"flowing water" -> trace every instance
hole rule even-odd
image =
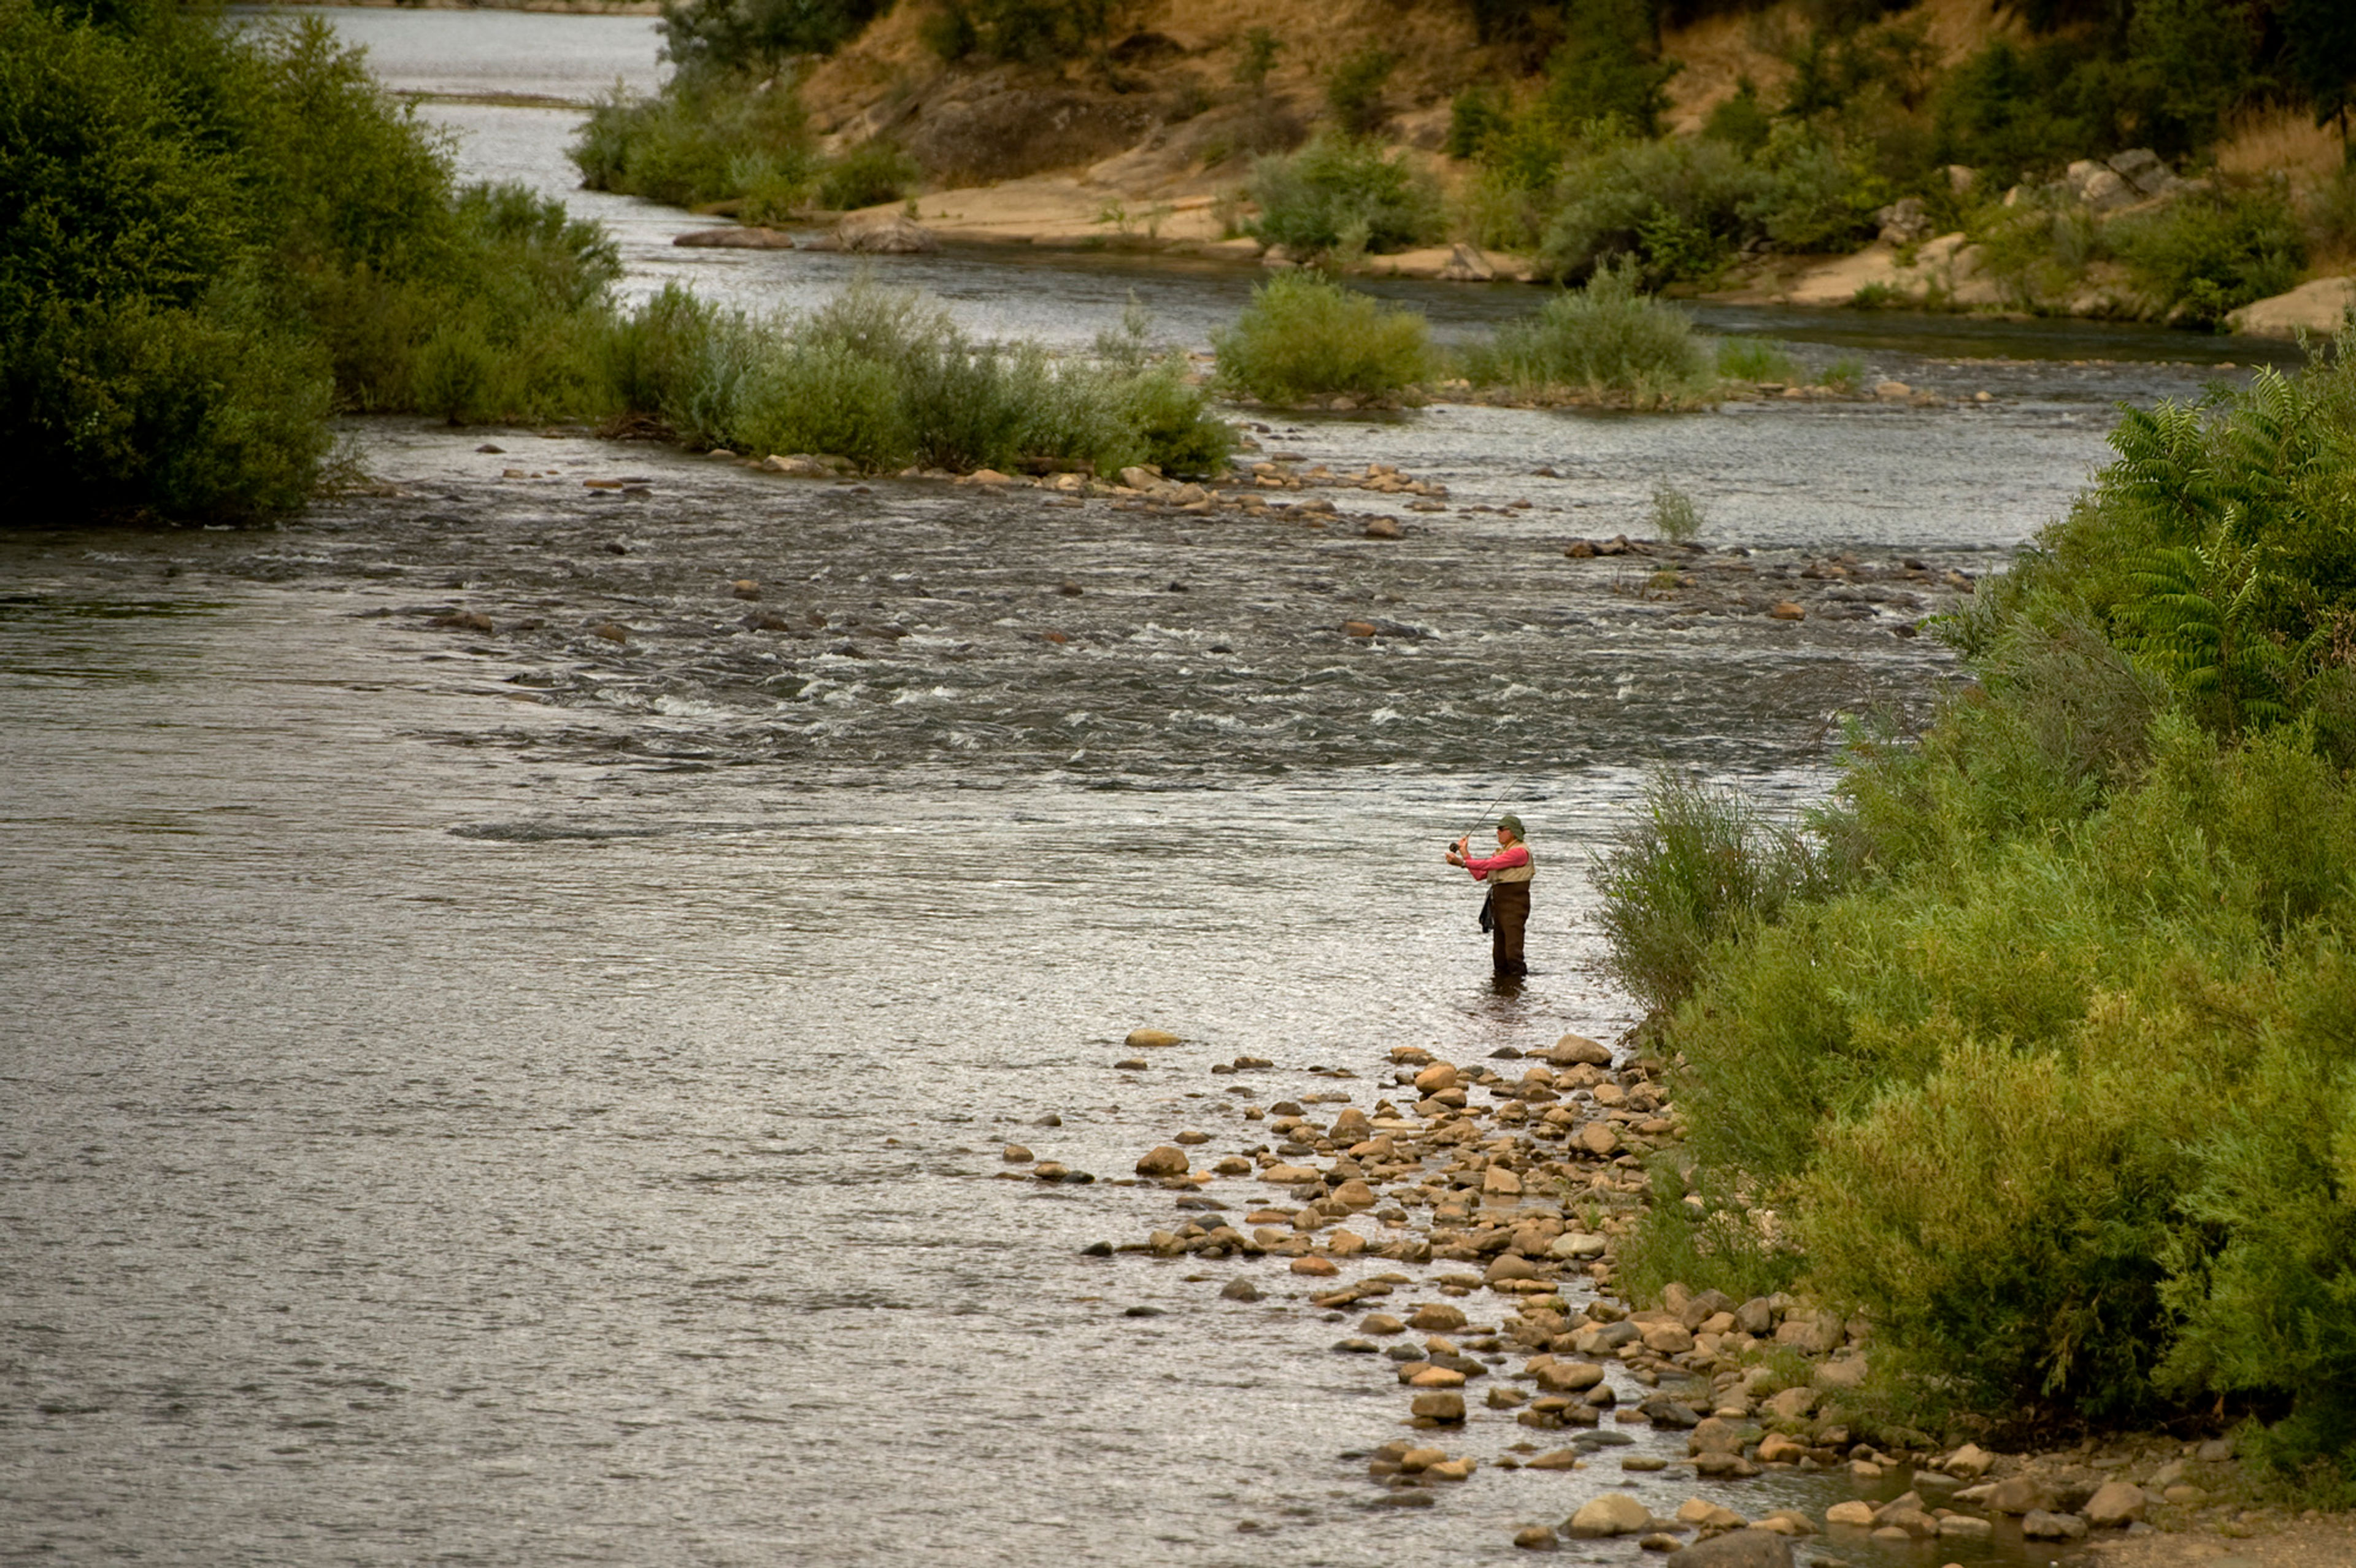
[[[381,485],[270,532],[16,532],[0,549],[0,1562],[1417,1564],[1508,1559],[1511,1529],[1622,1487],[1665,1513],[1697,1488],[1747,1512],[1847,1496],[1848,1483],[1790,1474],[1726,1488],[1619,1472],[1481,1471],[1429,1510],[1387,1509],[1351,1457],[1400,1433],[1388,1368],[1341,1355],[1281,1266],[1080,1256],[1168,1221],[1170,1194],[1117,1183],[1143,1147],[1199,1126],[1215,1154],[1258,1141],[1237,1107],[1315,1093],[1371,1104],[1401,1043],[1465,1061],[1633,1021],[1598,966],[1584,864],[1664,760],[1794,803],[1823,790],[1842,714],[1922,715],[1951,667],[1917,624],[2061,507],[2102,454],[2114,400],[2193,395],[2237,349],[2156,333],[1719,310],[1708,318],[1987,405],[1751,405],[1667,420],[1440,407],[1399,419],[1265,421],[1260,446],[1338,468],[1379,459],[1450,485],[1451,507],[1387,544],[1334,526],[1123,510],[934,485],[786,482],[660,448],[363,421],[352,432]],[[1245,272],[960,252],[891,264],[982,329],[1081,342],[1136,292],[1173,339],[1197,347],[1250,285]],[[406,89],[551,93],[656,69],[644,19],[333,12]],[[806,304],[841,283],[840,257],[673,251],[681,213],[566,190],[624,235],[634,291],[670,279],[752,305]],[[1492,987],[1463,883],[1438,854],[1495,796],[1529,820],[1541,865],[1527,987]],[[564,189],[572,111],[436,101],[466,170]],[[1565,539],[1634,532],[1657,479],[1690,491],[1710,519],[1692,591],[1659,589],[1646,562],[1565,560]],[[1528,292],[1399,287],[1451,331],[1529,305]],[[2038,1563],[2015,1542],[1896,1552],[1837,1541],[1852,1563]],[[997,1179],[1007,1141],[1106,1179],[1085,1188]],[[1451,1449],[1493,1461],[1532,1433],[1481,1409]],[[1141,1023],[1186,1036],[1141,1070],[1114,1066]],[[1806,622],[1770,620],[1758,603],[1807,591]],[[1632,1562],[1611,1542],[1567,1548],[1569,1561]],[[1258,1277],[1265,1301],[1222,1300],[1233,1274]],[[1239,1053],[1277,1065],[1215,1078]],[[1837,553],[1857,590],[1822,586]]]

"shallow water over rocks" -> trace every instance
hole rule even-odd
[[[1262,420],[1261,449],[1339,471],[1387,461],[1450,487],[1445,513],[1337,489],[1337,518],[1251,520],[912,481],[797,482],[658,447],[377,420],[350,427],[384,493],[348,496],[271,532],[34,532],[0,539],[0,1561],[207,1563],[1431,1563],[1513,1559],[1512,1531],[1622,1488],[1665,1515],[1697,1492],[1751,1515],[1849,1496],[1848,1482],[1787,1475],[1726,1485],[1650,1472],[1498,1470],[1526,1430],[1483,1408],[1448,1446],[1484,1464],[1428,1509],[1381,1508],[1359,1455],[1401,1434],[1406,1397],[1275,1261],[1211,1264],[1080,1254],[1168,1222],[1170,1193],[1117,1183],[1144,1149],[1198,1126],[1215,1155],[1258,1140],[1234,1107],[1321,1093],[1371,1106],[1394,1044],[1463,1061],[1626,1027],[1629,1005],[1597,971],[1583,862],[1661,759],[1797,801],[1824,788],[1842,713],[1922,714],[1951,666],[1918,626],[2059,507],[2101,455],[2107,400],[2197,387],[2182,366],[2038,364],[2016,334],[1995,364],[1949,347],[1886,350],[1912,379],[1998,392],[1992,406],[1750,405],[1671,421],[1445,407],[1396,419]],[[1086,336],[1135,283],[1183,336],[1232,308],[1238,274],[917,258],[973,321]],[[1526,987],[1492,988],[1466,884],[1438,856],[1498,795],[1528,819],[1541,863]],[[1570,539],[1634,533],[1658,478],[1702,501],[1706,555],[1566,559]],[[1845,1539],[1825,1550],[1854,1563],[2038,1563],[2009,1543],[1890,1553]],[[1102,1179],[1088,1186],[997,1180],[1008,1141]],[[1569,1544],[1562,1561],[1634,1563],[1626,1541]],[[376,14],[464,40],[468,14]],[[1186,1038],[1122,1070],[1141,1023]],[[1675,1458],[1682,1437],[1630,1427],[1634,1455]],[[1350,517],[1398,516],[1402,539],[1364,539]],[[1207,1190],[1240,1210],[1260,1190],[1240,1179]],[[524,28],[543,53],[572,17]],[[1391,1299],[1431,1299],[1430,1267]]]

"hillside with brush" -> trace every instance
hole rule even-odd
[[[1070,0],[690,0],[665,9],[666,49],[680,69],[662,99],[601,107],[579,155],[588,183],[764,220],[915,199],[928,223],[967,237],[1108,244],[1218,244],[1347,266],[1403,255],[1402,271],[1454,266],[1574,283],[1619,261],[1658,290],[2163,319],[2200,326],[2356,260],[2356,184],[2347,172],[2348,108],[2356,92],[2356,13],[2327,0],[2033,0],[1993,7],[1979,0],[1780,0],[1766,5],[1644,0],[1344,0],[1343,4]],[[1825,272],[1823,259],[1870,252],[1870,264]]]

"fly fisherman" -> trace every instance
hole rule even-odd
[[[1469,834],[1446,853],[1447,863],[1467,869],[1476,881],[1485,881],[1490,887],[1483,923],[1492,929],[1494,971],[1499,976],[1525,976],[1528,971],[1524,956],[1524,937],[1530,908],[1530,885],[1535,863],[1524,838],[1524,826],[1516,815],[1500,816],[1496,829],[1497,854],[1479,858],[1469,855]]]

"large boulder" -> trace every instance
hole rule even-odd
[[[1612,1063],[1612,1054],[1610,1049],[1600,1042],[1574,1034],[1566,1034],[1546,1053],[1547,1060],[1558,1067],[1582,1063],[1609,1068]]]
[[[2088,1522],[2097,1528],[2119,1528],[2142,1518],[2149,1501],[2140,1488],[2130,1482],[2113,1481],[2104,1484],[2094,1492],[2082,1511]]]
[[[2356,277],[2342,276],[2321,279],[2300,285],[2288,293],[2256,301],[2227,315],[2226,325],[2235,333],[2287,339],[2296,337],[2301,331],[2326,337],[2335,334],[2356,307]]]
[[[846,215],[837,225],[833,237],[836,250],[861,254],[895,254],[929,253],[940,249],[937,234],[898,209],[863,211]]]
[[[1793,1568],[1794,1560],[1790,1544],[1782,1534],[1763,1530],[1747,1529],[1731,1531],[1688,1545],[1665,1558],[1665,1568]]]
[[[1155,1147],[1137,1161],[1135,1168],[1138,1175],[1151,1178],[1168,1178],[1186,1175],[1190,1163],[1184,1153],[1176,1147],[1164,1145]]]
[[[1563,1528],[1565,1533],[1575,1538],[1590,1539],[1639,1533],[1651,1527],[1651,1511],[1640,1501],[1625,1494],[1613,1493],[1596,1498],[1581,1506]]]

